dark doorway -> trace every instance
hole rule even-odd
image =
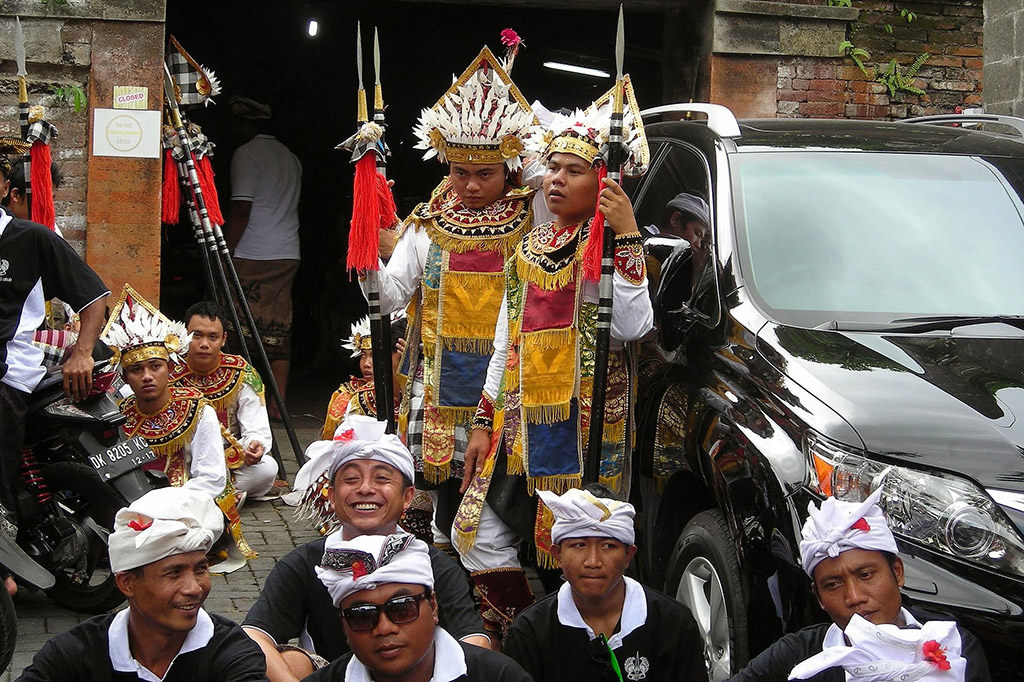
[[[352,169],[347,155],[332,149],[355,130],[356,56],[355,42],[356,20],[362,21],[365,86],[372,106],[373,71],[372,46],[374,26],[380,32],[382,84],[388,119],[388,142],[393,152],[387,174],[395,180],[395,193],[401,217],[426,197],[445,172],[436,161],[423,162],[411,131],[421,109],[431,106],[485,44],[502,56],[499,34],[503,28],[513,27],[525,41],[511,74],[528,100],[540,99],[548,108],[584,107],[611,86],[613,81],[548,70],[542,63],[551,60],[596,66],[614,74],[616,12],[482,6],[466,4],[391,2],[304,2],[230,1],[202,3],[168,0],[167,29],[196,60],[214,70],[224,86],[216,105],[188,112],[218,146],[213,161],[223,208],[230,198],[229,171],[233,149],[227,135],[228,99],[238,93],[272,105],[278,136],[303,162],[301,214],[302,264],[296,281],[292,377],[329,375],[334,384],[355,368],[337,346],[352,321],[366,313],[363,297],[344,269],[347,227],[351,208]],[[661,104],[663,11],[626,11],[627,62],[641,106]],[[162,299],[167,313],[178,314],[199,295],[202,279],[188,227],[165,228]],[[307,36],[308,20],[319,21],[318,37]]]

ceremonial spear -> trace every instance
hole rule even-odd
[[[592,225],[590,239],[596,239],[595,228],[604,231],[600,234],[601,258],[593,385],[587,450],[585,458],[584,481],[588,483],[598,481],[600,475],[611,329],[615,243],[614,234],[610,227],[599,225],[596,219]],[[621,183],[621,169],[624,158],[623,136],[624,82],[623,72],[624,50],[624,31],[623,8],[620,4],[615,48],[616,76],[606,158],[607,176],[617,183]]]
[[[281,417],[297,460],[300,464],[304,462],[303,452],[296,436],[269,361],[258,332],[257,327],[231,259],[230,253],[220,227],[210,220],[191,151],[190,139],[179,110],[172,77],[166,63],[164,69],[165,92],[172,124],[176,131],[182,148],[185,152],[185,164],[190,192],[193,197],[206,240],[215,244],[224,261],[211,254],[214,267],[219,283],[226,295],[230,298],[230,290],[225,270],[230,273],[233,287],[239,304],[245,316],[248,327],[251,331],[262,365],[266,370],[265,384],[270,388],[271,394],[280,411]],[[229,299],[227,306],[240,341],[240,349],[248,361],[249,356],[238,314]]]
[[[16,17],[16,31],[14,39],[19,91],[19,120],[22,140],[27,141],[29,132],[29,105],[27,89],[27,70],[26,66],[27,58],[24,33],[20,21],[20,17]],[[30,155],[26,153],[24,157],[25,196],[29,216],[31,216],[31,201],[32,197],[31,182],[31,164]]]
[[[374,122],[369,121],[365,91],[362,79],[361,25],[357,21],[357,50],[356,61],[359,86],[357,92],[357,116],[358,132],[335,148],[351,150],[352,160],[356,165],[353,189],[353,209],[346,268],[366,274],[368,311],[370,319],[375,396],[378,420],[388,422],[388,431],[393,433],[395,429],[390,330],[381,313],[379,283],[377,276],[379,265],[379,230],[388,227],[393,221],[395,210],[394,202],[383,171],[387,151],[383,139],[383,101],[379,75],[379,50],[375,34],[374,52],[376,80]]]

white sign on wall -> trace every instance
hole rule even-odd
[[[92,154],[96,156],[112,156],[142,158],[159,158],[160,152],[161,117],[160,111],[142,111],[118,109],[94,109]]]

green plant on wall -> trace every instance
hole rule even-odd
[[[76,113],[81,111],[87,106],[87,97],[83,89],[76,84],[68,84],[70,85],[54,86],[51,91],[57,104],[72,105]]]
[[[884,70],[877,74],[875,80],[885,85],[891,97],[901,90],[920,95],[925,94],[923,90],[913,85],[914,77],[926,60],[931,56],[927,53],[922,53],[905,72],[901,72],[900,68],[895,59],[891,60]],[[872,58],[869,51],[855,45],[850,39],[841,41],[838,47],[839,55],[851,59],[865,75],[870,75],[864,63]],[[910,25],[917,17],[915,13],[905,8],[900,10],[900,17]],[[839,7],[851,7],[852,0],[827,0],[828,5]],[[880,26],[887,33],[891,34],[893,30],[893,25],[881,21]],[[856,25],[851,25],[851,37],[857,33],[861,27]]]

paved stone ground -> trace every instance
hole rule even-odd
[[[294,518],[294,509],[278,500],[271,502],[248,502],[241,512],[246,540],[261,555],[230,575],[214,575],[211,593],[205,605],[206,610],[240,622],[257,596],[264,579],[277,560],[295,547],[318,537],[316,532]],[[11,667],[0,678],[0,682],[8,682],[16,678],[31,661],[32,657],[47,640],[92,616],[73,612],[58,606],[41,593],[27,594],[24,590],[15,597],[15,606],[18,616],[18,641]],[[294,416],[293,421],[300,444],[304,447],[319,435],[323,417],[311,409],[312,414]],[[279,439],[289,481],[293,481],[298,465],[283,428],[275,424],[275,438]],[[324,397],[322,409],[328,401]]]

